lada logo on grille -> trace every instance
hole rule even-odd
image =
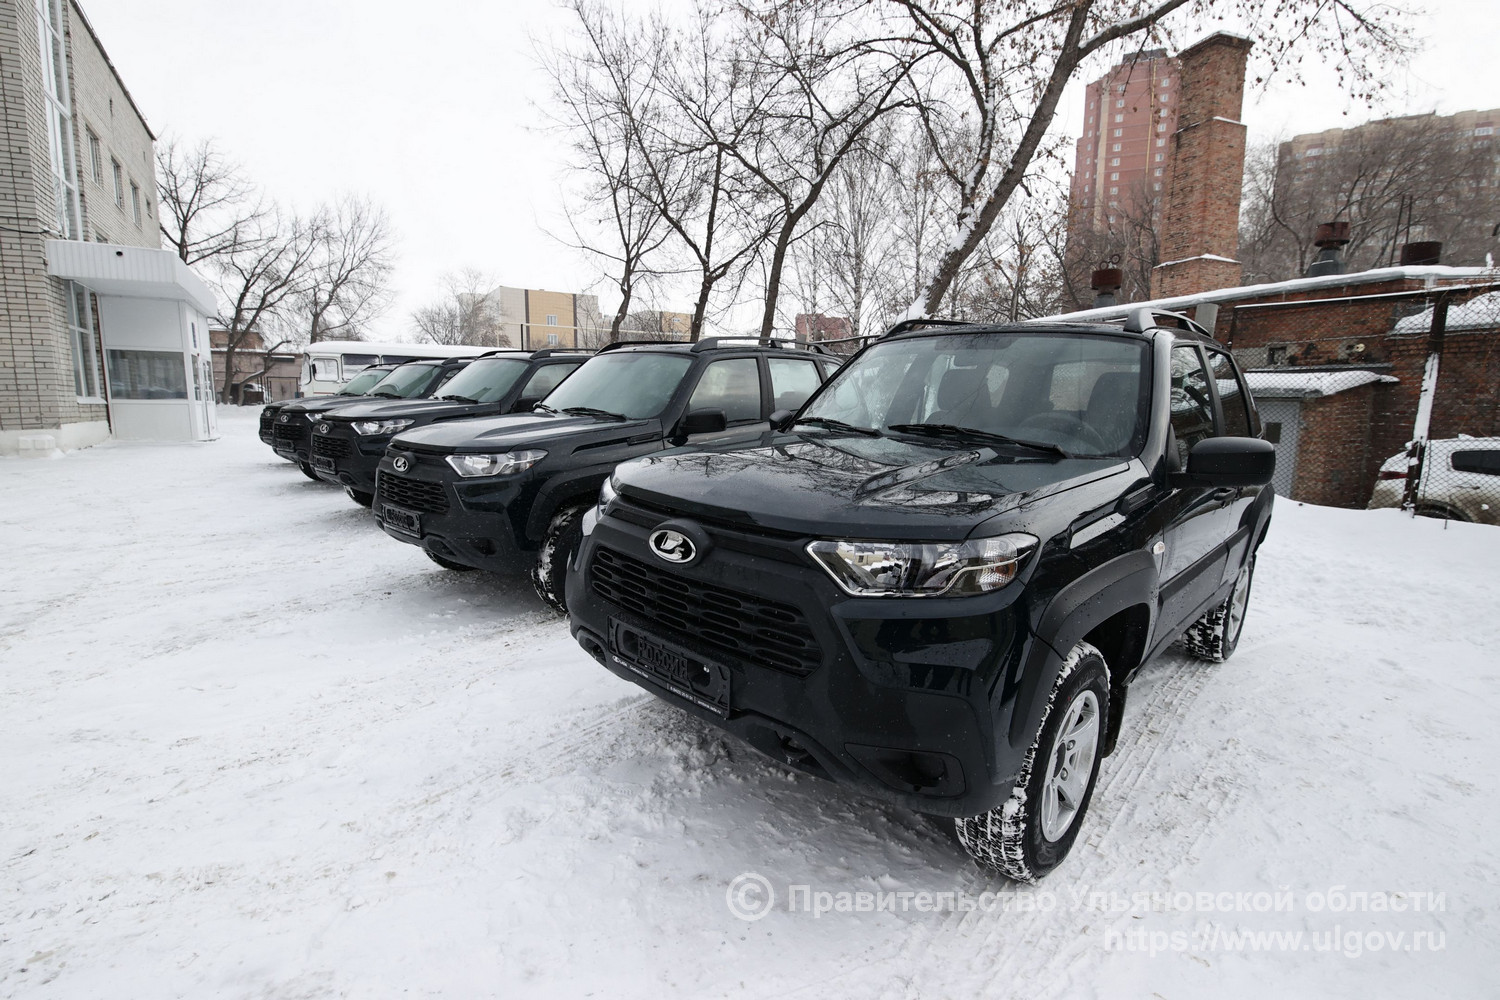
[[[285,423],[289,421],[289,415],[284,413],[278,416],[278,421],[281,423]]]
[[[317,428],[317,432],[325,435],[329,434],[331,429],[330,425],[325,422],[319,424]]]
[[[660,529],[649,535],[648,544],[654,555],[667,562],[677,564],[685,564],[694,560],[698,554],[697,547],[690,538],[678,531],[670,529]]]
[[[394,458],[392,464],[394,471],[401,473],[405,473],[410,467],[410,462],[405,456]]]

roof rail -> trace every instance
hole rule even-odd
[[[521,349],[515,348],[499,348],[486,351],[476,356],[476,358],[490,357],[500,355],[525,353]]]
[[[1142,333],[1154,327],[1171,326],[1208,336],[1212,339],[1212,335],[1199,324],[1185,315],[1177,312],[1142,307],[1131,311],[1124,318],[1123,327],[1126,332]],[[1162,323],[1157,317],[1164,317],[1176,321],[1176,323]]]
[[[675,344],[686,346],[687,342],[679,341],[635,340],[622,340],[606,344],[597,349],[596,354],[628,347],[645,346],[670,346]]]
[[[972,321],[953,319],[929,318],[912,318],[896,322],[879,337],[887,337],[925,327],[961,327],[974,325]]]
[[[531,352],[528,357],[533,360],[547,358],[559,354],[592,354],[596,352],[588,348],[566,347],[550,347]]]
[[[756,347],[760,346],[784,349],[802,349],[814,351],[818,353],[828,353],[815,343],[798,339],[776,338],[765,338],[755,334],[746,335],[728,335],[703,338],[693,344],[691,349],[694,353],[706,350],[716,349],[728,342],[752,342],[748,346]]]

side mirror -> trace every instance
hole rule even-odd
[[[706,408],[687,412],[678,424],[678,436],[685,437],[698,434],[720,433],[727,429],[727,421],[724,411],[719,408]]]
[[[1275,467],[1275,449],[1272,443],[1257,438],[1237,437],[1221,437],[1202,440],[1189,451],[1186,471],[1169,475],[1172,486],[1247,487],[1268,485],[1271,481]]]
[[[784,431],[789,429],[796,414],[796,410],[786,409],[778,409],[771,414],[770,419],[770,425],[773,430],[778,431]]]
[[[524,413],[531,412],[537,403],[541,402],[542,397],[538,396],[534,397],[521,397],[514,403],[509,412],[516,413]]]

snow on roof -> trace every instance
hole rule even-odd
[[[1328,396],[1372,383],[1398,383],[1398,378],[1362,369],[1300,371],[1293,368],[1273,371],[1248,371],[1244,373],[1247,385],[1252,395],[1267,398],[1314,398]]]
[[[1500,329],[1500,292],[1492,292],[1472,298],[1466,302],[1449,307],[1445,330],[1468,330]],[[1430,307],[1421,313],[1403,318],[1396,323],[1394,332],[1400,334],[1425,333],[1430,332],[1434,309]]]
[[[1449,281],[1474,278],[1493,273],[1481,267],[1456,267],[1445,265],[1424,265],[1381,268],[1347,274],[1297,278],[1284,281],[1219,289],[1187,295],[1114,305],[1039,318],[1041,322],[1091,322],[1122,318],[1141,308],[1169,311],[1185,309],[1201,303],[1231,302],[1241,299],[1287,294],[1353,285],[1401,280]]]

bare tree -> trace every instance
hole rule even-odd
[[[393,237],[386,213],[366,198],[345,196],[332,206],[322,210],[311,220],[310,229],[316,252],[307,270],[304,285],[290,304],[300,327],[300,335],[309,343],[332,339],[360,340],[365,326],[384,311],[390,302],[388,283],[393,263]]]
[[[420,336],[435,344],[451,346],[468,345],[497,348],[511,346],[509,336],[504,332],[501,313],[498,304],[490,294],[496,284],[477,269],[467,268],[445,274],[441,280],[442,294],[438,300],[415,311],[411,316]]]
[[[221,402],[231,402],[236,375],[235,354],[259,335],[264,341],[270,325],[282,316],[292,300],[304,291],[319,246],[313,227],[307,220],[272,209],[264,212],[253,230],[247,230],[238,250],[214,257],[221,296],[229,303],[220,317],[225,329],[224,379],[220,391]],[[286,343],[284,337],[276,346]]]
[[[156,144],[156,173],[159,201],[162,210],[161,233],[173,252],[187,265],[211,262],[240,252],[267,234],[263,224],[269,211],[241,171],[208,139],[189,148],[174,137]]]
[[[945,247],[930,267],[908,314],[930,315],[938,311],[950,287],[1032,169],[1033,162],[1048,151],[1047,136],[1064,90],[1086,60],[1114,45],[1135,44],[1229,14],[1249,24],[1271,69],[1294,68],[1300,53],[1313,49],[1339,52],[1341,73],[1360,96],[1382,85],[1377,72],[1381,58],[1406,51],[1408,12],[1375,0],[1292,0],[1269,6],[1257,0],[1075,0],[974,0],[960,5],[939,0],[870,0],[861,7],[877,12],[885,27],[873,36],[899,36],[929,59],[917,81],[918,105],[937,160],[955,194],[956,212]]]

